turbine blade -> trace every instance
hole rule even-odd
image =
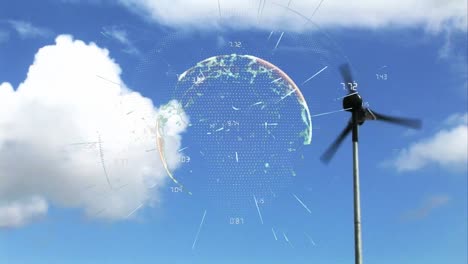
[[[422,121],[419,119],[409,118],[397,117],[381,114],[376,112],[369,109],[365,110],[372,116],[376,118],[370,118],[370,119],[382,121],[394,124],[412,128],[415,129],[420,129],[422,126]]]
[[[330,162],[336,152],[343,141],[346,137],[352,130],[352,122],[350,121],[343,131],[342,131],[336,139],[324,153],[321,157],[322,162],[326,163],[326,164]]]
[[[344,84],[345,82],[346,89],[347,89],[349,93],[356,92],[351,90],[349,84],[354,82],[352,81],[354,81],[352,76],[350,67],[348,63],[344,64],[342,64],[339,68]]]

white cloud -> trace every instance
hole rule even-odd
[[[461,89],[459,91],[464,95],[466,95],[466,88],[468,85],[468,66],[466,62],[467,55],[467,51],[464,47],[457,45],[458,39],[466,39],[466,32],[461,34],[452,30],[446,30],[444,33],[445,37],[443,46],[439,50],[438,54],[439,59],[448,64],[448,66],[454,76],[453,75],[453,80],[458,83]]]
[[[110,58],[107,50],[99,48],[93,43],[88,44],[63,34],[57,38],[55,44],[41,48],[36,54],[34,62],[30,67],[26,79],[15,91],[9,83],[0,84],[0,226],[15,226],[26,223],[47,211],[47,203],[60,207],[81,209],[90,217],[97,217],[112,220],[125,219],[133,210],[141,205],[151,205],[158,200],[158,189],[169,179],[157,153],[145,151],[156,147],[155,135],[156,117],[158,113],[151,100],[125,87],[120,78],[121,68]],[[180,133],[185,130],[184,124],[177,124],[169,118],[168,127],[173,126],[176,132],[166,142],[166,154],[169,167],[176,168],[179,164]],[[113,190],[109,187],[106,177],[107,172]],[[73,144],[71,143],[95,142],[87,144]]]
[[[116,41],[125,47],[124,52],[128,53],[129,54],[140,55],[140,51],[138,50],[130,39],[128,35],[128,32],[124,29],[119,28],[115,26],[113,27],[104,27],[102,31],[101,30],[101,34]]]
[[[450,126],[454,126],[466,124],[468,123],[468,113],[463,113],[465,114],[460,113],[457,113],[450,115],[444,122],[445,125]]]
[[[447,205],[450,201],[451,199],[448,195],[442,194],[438,195],[434,195],[426,198],[419,207],[408,212],[404,214],[403,218],[407,220],[419,220],[423,219],[427,217],[435,210]]]
[[[395,167],[400,171],[409,171],[418,170],[431,164],[435,164],[449,169],[460,170],[466,170],[468,165],[468,114],[456,114],[449,117],[444,123],[450,128],[441,130],[433,136],[415,143],[400,152],[394,163]]]
[[[24,225],[35,219],[43,217],[47,214],[48,207],[47,203],[43,198],[39,197],[32,197],[26,200],[20,201],[14,201],[7,204],[0,205],[0,228],[11,227],[19,227]]]
[[[35,26],[29,22],[18,20],[9,20],[8,22],[19,35],[20,37],[25,38],[49,37],[52,36],[53,33],[49,30],[45,28]]]
[[[275,1],[263,1],[240,0],[235,1],[225,0],[219,0],[221,13],[218,9],[218,1],[214,0],[183,1],[163,0],[119,0],[126,6],[139,14],[144,14],[154,20],[166,25],[178,27],[192,27],[211,28],[218,25],[219,12],[223,18],[223,25],[242,27],[256,27],[269,30],[283,28],[301,30],[312,25],[304,25],[305,19],[277,4],[287,7],[289,0]],[[394,26],[423,26],[432,30],[438,30],[448,27],[455,28],[466,31],[467,8],[465,0],[411,0],[401,1],[367,0],[343,1],[325,0],[313,17],[313,21],[322,26],[353,27],[376,28]],[[300,0],[292,0],[289,8],[299,11],[306,17],[311,17],[320,1]]]
[[[130,42],[128,38],[127,33],[125,30],[121,30],[116,28],[105,28],[103,29],[103,33],[105,36],[109,36],[113,38],[119,42],[123,44],[128,45]]]

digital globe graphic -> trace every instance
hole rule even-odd
[[[312,120],[307,103],[299,88],[289,76],[279,68],[266,60],[250,55],[230,54],[214,56],[201,61],[178,76],[174,97],[177,103],[166,106],[173,108],[170,115],[179,116],[180,122],[186,122],[187,129],[182,136],[182,146],[180,150],[183,156],[183,165],[175,171],[171,171],[165,164],[169,174],[180,190],[194,196],[200,196],[232,211],[239,211],[255,202],[263,204],[273,200],[279,192],[288,186],[296,175],[293,164],[294,160],[300,159],[300,148],[311,143],[312,137]],[[167,117],[160,117],[157,122],[158,140],[158,149],[162,160],[166,165],[165,148]]]
[[[224,237],[220,248],[229,249],[236,239],[229,241],[229,237],[249,237],[253,228],[258,229],[265,237],[252,239],[251,243],[262,243],[269,239],[290,248],[315,245],[314,238],[323,226],[314,225],[324,212],[317,210],[320,198],[315,200],[315,191],[325,180],[334,185],[337,176],[319,175],[313,164],[317,150],[312,144],[312,139],[321,141],[323,133],[331,133],[325,121],[327,115],[342,111],[342,100],[345,95],[339,66],[349,61],[336,41],[313,21],[291,7],[263,1],[257,14],[259,28],[230,28],[231,22],[236,16],[231,10],[217,6],[219,17],[213,17],[214,25],[207,31],[205,27],[180,30],[169,29],[161,36],[158,32],[128,25],[113,25],[102,28],[103,46],[123,44],[106,32],[127,32],[135,49],[129,58],[133,71],[125,74],[125,85],[145,92],[144,96],[154,100],[155,109],[145,109],[131,98],[118,103],[117,108],[130,130],[133,143],[122,147],[112,162],[123,168],[137,160],[129,158],[128,149],[136,148],[154,161],[154,165],[165,170],[166,177],[160,182],[144,179],[147,190],[166,211],[165,220],[174,220],[166,228],[181,232],[179,217],[183,215],[183,228],[194,240],[181,243],[181,248],[203,251],[203,243],[219,235]],[[106,160],[111,157],[105,147],[111,138],[98,132],[97,139],[86,143],[95,148],[109,187],[116,180],[114,192],[120,192],[129,184],[116,179],[114,171],[108,170]],[[263,11],[282,14],[296,25],[271,25],[260,15]],[[108,85],[121,85],[99,73],[98,77]],[[146,204],[141,204],[128,214],[135,215]],[[121,52],[130,55],[128,47],[122,47]],[[133,129],[137,123],[142,129]],[[161,217],[147,210],[152,216]]]

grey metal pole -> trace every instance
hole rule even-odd
[[[360,201],[359,168],[358,145],[358,128],[357,115],[354,111],[352,115],[353,121],[353,180],[354,202],[354,221],[355,243],[355,264],[362,264],[362,251],[361,228],[361,218]]]
[[[353,160],[354,166],[353,170],[354,176],[354,221],[355,243],[355,264],[362,264],[362,251],[361,228],[361,220],[360,201],[360,197],[359,174],[359,169],[358,148],[358,141],[353,142]]]

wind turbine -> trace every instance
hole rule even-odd
[[[412,128],[417,129],[421,129],[421,121],[418,119],[395,117],[378,113],[364,106],[362,98],[356,90],[357,85],[352,77],[349,64],[342,64],[339,69],[343,79],[345,88],[348,90],[348,95],[343,98],[343,109],[351,113],[351,118],[346,126],[336,139],[324,153],[320,158],[324,163],[328,164],[348,134],[352,133],[353,153],[353,182],[354,204],[354,227],[355,249],[355,264],[362,264],[361,220],[360,199],[359,174],[358,141],[358,127],[364,124],[365,121],[370,120],[384,121],[385,122]]]

